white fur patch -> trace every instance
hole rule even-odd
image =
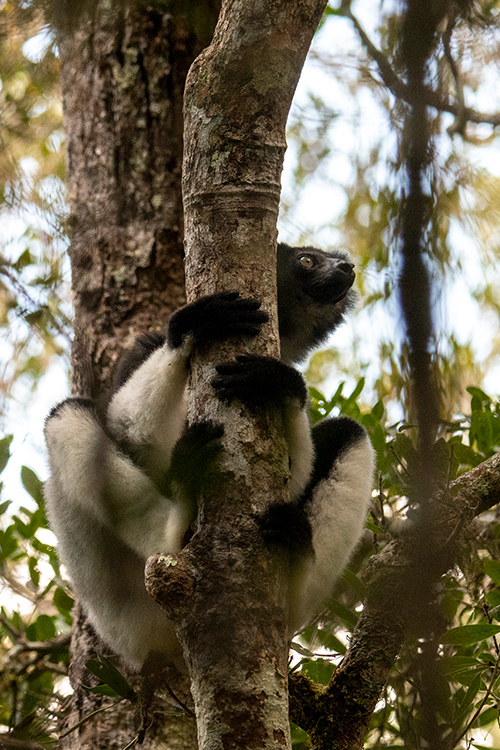
[[[143,446],[147,446],[147,463],[144,467],[149,475],[155,478],[161,477],[169,466],[171,453],[182,432],[186,418],[185,392],[188,376],[187,360],[191,347],[190,342],[172,351],[167,344],[154,351],[149,357],[132,375],[123,387],[119,389],[112,399],[108,409],[108,426],[113,435],[119,440],[125,440],[139,449]]]
[[[289,453],[291,477],[290,490],[291,499],[295,500],[301,495],[309,480],[312,472],[314,457],[314,450],[309,419],[306,408],[300,408],[296,403],[286,407],[284,419],[285,435]]]
[[[294,633],[313,619],[319,612],[323,601],[330,595],[337,580],[350,558],[363,532],[367,511],[370,503],[373,478],[374,454],[369,440],[366,436],[341,455],[329,477],[319,483],[314,492],[310,515],[315,556],[314,561],[309,565],[296,589],[291,592],[290,611],[290,630]]]

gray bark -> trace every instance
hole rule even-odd
[[[211,23],[200,40],[181,17],[173,17],[162,3],[112,3],[101,0],[90,17],[83,13],[75,33],[60,38],[61,78],[67,146],[68,183],[71,206],[70,232],[75,314],[75,338],[73,356],[73,388],[79,394],[98,396],[109,382],[118,351],[132,343],[138,333],[153,328],[162,329],[170,313],[184,301],[183,226],[181,191],[182,129],[182,97],[186,73],[193,59],[210,39]]]
[[[225,456],[217,487],[204,493],[200,506],[199,529],[174,566],[160,559],[149,565],[149,575],[159,600],[172,601],[168,593],[175,590],[177,607],[168,612],[176,620],[189,667],[201,748],[290,748],[287,685],[288,636],[286,627],[287,559],[264,548],[254,517],[269,502],[284,497],[288,466],[279,414],[270,410],[254,415],[236,404],[225,408],[214,400],[210,384],[214,363],[242,350],[278,356],[276,304],[276,228],[287,115],[308,47],[326,4],[325,0],[276,0],[259,3],[230,0],[223,5],[212,44],[194,63],[188,77],[185,98],[185,152],[183,176],[186,228],[186,276],[188,300],[218,290],[236,288],[245,296],[258,296],[271,315],[271,324],[256,341],[213,347],[193,357],[189,414],[192,421],[204,416],[225,424]],[[184,602],[178,591],[185,587]]]

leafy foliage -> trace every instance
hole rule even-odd
[[[288,130],[288,169],[281,212],[281,230],[288,242],[300,237],[304,243],[346,247],[354,256],[363,311],[354,327],[354,339],[347,350],[329,354],[329,362],[347,378],[354,373],[367,373],[369,388],[380,398],[392,397],[405,411],[405,419],[413,420],[408,389],[408,354],[403,343],[394,287],[399,271],[398,248],[402,198],[405,192],[401,158],[404,116],[408,104],[391,90],[368,43],[375,47],[385,65],[404,85],[399,48],[401,17],[398,4],[384,3],[375,10],[371,4],[331,1],[310,56],[308,86],[300,89],[291,113]],[[455,101],[459,88],[468,106],[482,105],[492,113],[481,123],[469,122],[458,135],[458,118],[445,111],[433,110],[432,167],[429,174],[428,197],[433,219],[426,236],[427,261],[435,284],[434,308],[440,332],[435,343],[435,372],[445,416],[451,420],[455,412],[468,408],[462,396],[468,383],[481,383],[486,367],[498,363],[498,257],[500,217],[498,208],[499,173],[490,156],[500,101],[490,93],[498,88],[498,33],[498,3],[451,3],[446,29],[430,67],[428,86],[446,101]],[[477,332],[470,321],[481,318],[488,341],[479,353]],[[446,38],[451,35],[451,52]]]
[[[440,719],[449,748],[468,746],[476,730],[499,722],[500,660],[499,638],[500,630],[500,520],[497,513],[488,512],[478,519],[477,532],[463,556],[463,565],[445,574],[436,595],[442,618],[442,638],[435,678],[443,697],[440,703]],[[363,573],[369,560],[401,533],[412,512],[408,500],[411,489],[416,450],[412,426],[401,422],[390,425],[386,423],[383,403],[378,401],[371,410],[359,403],[364,383],[360,380],[352,392],[345,396],[343,383],[329,400],[316,389],[312,389],[312,417],[314,421],[328,414],[345,414],[358,420],[367,428],[377,453],[378,484],[363,540],[321,618],[301,635],[297,645],[295,665],[315,683],[327,685],[339,660],[346,651],[350,633],[356,624],[365,594]],[[500,405],[478,388],[470,386],[471,412],[452,423],[444,422],[436,450],[439,460],[441,484],[444,488],[459,475],[475,467],[498,450],[500,443],[498,420]],[[420,643],[409,640],[405,645],[393,670],[383,698],[372,718],[366,747],[416,747],[423,730],[418,682],[414,670]],[[303,735],[297,734],[297,748],[304,742]]]
[[[68,288],[63,282],[68,269],[63,250],[67,244],[63,223],[67,213],[64,180],[64,140],[62,128],[62,112],[58,82],[59,62],[54,50],[53,36],[44,24],[42,15],[28,6],[22,14],[11,2],[0,4],[0,223],[2,227],[0,238],[0,341],[3,350],[9,352],[0,375],[0,392],[7,396],[11,393],[12,387],[21,377],[30,384],[35,384],[55,356],[60,356],[67,351],[70,332],[70,308],[67,300]]]
[[[73,600],[69,586],[62,577],[52,535],[48,530],[43,506],[42,485],[36,474],[29,467],[21,467],[21,481],[33,500],[32,507],[21,507],[13,513],[10,500],[0,501],[0,571],[4,603],[0,610],[0,652],[2,666],[0,672],[0,726],[9,728],[15,737],[22,739],[36,738],[41,741],[52,736],[63,699],[59,691],[64,684],[69,660],[68,648]],[[0,443],[0,469],[4,470],[8,461],[11,436],[6,436]]]

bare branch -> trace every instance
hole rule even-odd
[[[372,42],[357,19],[353,14],[348,4],[344,5],[338,13],[350,19],[354,26],[363,45],[372,59],[376,62],[381,77],[384,83],[396,97],[410,104],[414,103],[413,94],[408,85],[396,74],[387,58]],[[442,112],[447,112],[464,121],[477,124],[489,124],[495,127],[500,126],[500,113],[483,113],[466,106],[459,96],[459,92],[457,88],[457,101],[442,99],[437,92],[425,87],[424,89],[426,104]]]
[[[445,56],[449,66],[455,83],[457,102],[461,109],[461,114],[457,116],[454,124],[448,129],[448,133],[452,134],[456,132],[463,135],[465,130],[466,121],[464,117],[465,104],[464,91],[459,67],[453,56],[451,48],[451,38],[454,26],[455,18],[448,19],[447,26],[442,36]]]

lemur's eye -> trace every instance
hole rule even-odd
[[[309,255],[304,255],[299,256],[299,261],[302,267],[306,269],[310,269],[314,266],[314,262],[313,258]]]

